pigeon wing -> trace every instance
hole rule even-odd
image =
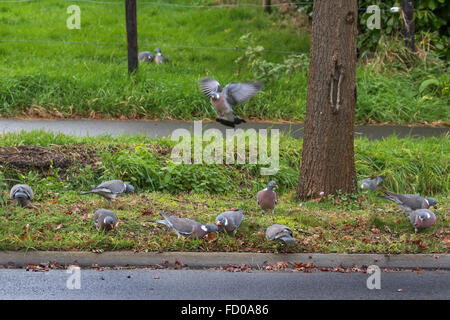
[[[101,189],[107,189],[109,192],[119,194],[125,192],[126,188],[126,187],[125,183],[121,180],[110,180],[112,181],[107,181],[97,186],[94,190],[98,191]],[[104,192],[106,191],[102,190],[100,190]]]
[[[199,84],[201,89],[205,96],[210,97],[213,92],[220,92],[223,90],[222,89],[218,81],[210,78],[203,78],[199,80]]]
[[[252,97],[257,93],[263,88],[263,84],[260,82],[246,82],[242,83],[231,83],[227,85],[224,89],[224,93],[225,95],[226,101],[229,105],[234,106],[240,103],[244,102]]]

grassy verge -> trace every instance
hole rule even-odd
[[[81,30],[68,30],[66,24],[68,2],[61,0],[50,0],[17,4],[0,3],[0,41],[0,58],[0,116],[15,116],[113,118],[137,119],[142,118],[188,119],[215,118],[215,112],[197,87],[197,80],[203,76],[215,77],[223,84],[254,79],[255,73],[264,69],[262,79],[265,83],[265,90],[235,110],[242,116],[255,119],[305,121],[307,69],[299,68],[286,72],[277,71],[279,64],[286,64],[291,52],[309,54],[309,34],[300,16],[276,12],[271,15],[264,14],[259,7],[213,9],[197,8],[178,8],[138,4],[139,51],[152,50],[158,45],[173,63],[167,65],[141,64],[136,75],[128,77],[125,38],[124,1],[117,0],[118,5],[81,2],[77,3],[81,9]],[[357,71],[358,97],[355,120],[359,123],[375,122],[418,123],[449,122],[449,96],[423,95],[419,91],[420,84],[430,73],[440,76],[443,68],[439,66],[418,76],[388,67],[380,71],[362,64]],[[247,44],[241,43],[240,38],[251,32],[253,47],[261,46],[265,49],[260,55],[260,63],[244,59],[244,63],[235,63],[237,59],[246,55]],[[204,0],[197,4],[210,4],[216,1]],[[185,1],[170,1],[179,4],[193,3]]]
[[[385,253],[448,252],[450,231],[449,180],[450,143],[447,137],[423,139],[399,139],[395,137],[375,142],[362,139],[355,140],[355,154],[358,177],[373,174],[387,174],[385,185],[390,189],[401,192],[418,192],[436,197],[440,205],[436,213],[438,221],[435,226],[418,234],[414,233],[409,221],[395,205],[370,194],[341,195],[299,203],[294,196],[301,153],[301,141],[285,137],[280,140],[280,171],[273,177],[260,177],[258,165],[175,165],[170,162],[170,152],[173,142],[167,139],[156,140],[138,136],[86,138],[78,138],[39,132],[2,135],[0,141],[0,186],[3,199],[0,203],[0,250],[101,250],[176,251],[327,252],[381,252]],[[218,213],[232,208],[243,207],[246,217],[236,237],[220,234],[200,240],[179,240],[163,226],[156,226],[148,221],[157,218],[160,211],[197,219],[205,223],[213,221]],[[122,223],[113,231],[107,234],[99,233],[94,228],[92,218],[94,210],[107,205],[106,200],[93,196],[80,197],[80,191],[96,185],[99,181],[111,178],[122,178],[133,183],[137,188],[137,194],[122,196],[112,206]],[[270,215],[262,214],[255,204],[255,194],[272,178],[276,179],[280,186],[280,204],[277,208],[274,221],[291,226],[299,243],[298,247],[285,249],[282,245],[264,240],[264,231],[273,221]],[[16,182],[28,182],[36,192],[35,210],[19,208],[6,200],[9,187]]]

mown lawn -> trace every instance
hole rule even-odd
[[[160,48],[171,61],[168,65],[141,64],[137,73],[130,78],[127,73],[127,60],[124,5],[122,0],[117,0],[95,3],[80,1],[47,0],[21,3],[0,3],[0,116],[115,118],[135,119],[140,118],[189,119],[215,118],[215,112],[198,88],[197,81],[202,76],[216,77],[222,84],[255,79],[254,73],[262,64],[251,67],[252,61],[244,59],[242,63],[236,63],[237,59],[243,56],[247,47],[265,47],[260,57],[269,64],[262,79],[265,84],[264,91],[235,110],[242,116],[254,119],[304,121],[305,117],[307,82],[307,67],[296,67],[290,72],[271,73],[293,53],[309,55],[309,32],[301,17],[293,13],[283,14],[274,9],[273,15],[264,14],[260,8],[182,8],[151,5],[138,0],[138,38],[140,51]],[[359,123],[445,123],[449,121],[449,97],[419,93],[420,83],[431,75],[441,76],[446,69],[443,63],[436,65],[429,61],[427,65],[404,72],[388,66],[359,65],[357,73],[358,97],[355,120]],[[81,9],[81,30],[70,30],[66,28],[67,6],[77,4]],[[238,39],[250,33],[251,42],[246,44]],[[215,0],[200,0],[196,4],[217,4]],[[192,4],[189,0],[176,0],[169,3]],[[259,0],[247,1],[260,4]]]
[[[331,196],[302,203],[294,199],[301,154],[301,141],[286,137],[280,138],[280,171],[274,176],[260,176],[259,165],[174,165],[170,160],[170,151],[173,144],[169,139],[153,139],[137,136],[82,138],[38,132],[0,135],[0,250],[82,250],[193,251],[316,252],[442,253],[448,251],[450,236],[450,177],[449,173],[450,145],[448,137],[421,139],[399,139],[395,137],[378,141],[355,140],[355,159],[358,178],[380,173],[387,176],[384,185],[395,192],[421,194],[438,199],[437,224],[415,235],[410,222],[394,204],[367,193]],[[176,234],[159,225],[155,225],[148,220],[158,219],[161,211],[183,217],[193,218],[204,223],[212,223],[218,214],[232,208],[243,208],[246,217],[236,236],[221,234],[213,234],[205,239],[178,240]],[[106,200],[93,195],[81,196],[80,192],[110,178],[121,178],[135,185],[137,194],[121,196],[112,206],[120,220],[120,225],[112,232],[105,234],[96,231],[92,219],[95,210],[108,205]],[[279,195],[280,203],[275,212],[275,218],[261,212],[256,205],[255,194],[271,179],[275,179],[280,186]],[[292,248],[264,240],[264,230],[274,222],[286,224],[292,228],[299,245]],[[28,183],[36,192],[35,209],[19,208],[7,199],[10,186],[20,182]]]

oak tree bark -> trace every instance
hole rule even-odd
[[[354,123],[356,96],[356,66],[358,9],[356,0],[314,0],[312,23],[312,32],[306,114],[303,148],[299,182],[296,195],[302,200],[318,197],[321,191],[326,194],[334,194],[339,190],[343,192],[352,192],[356,190],[356,175],[354,161]]]

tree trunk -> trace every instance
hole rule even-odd
[[[411,0],[403,0],[402,3],[402,11],[401,13],[404,24],[404,27],[403,32],[406,46],[412,51],[416,51],[415,45],[414,32],[415,34],[414,21],[414,12],[413,1]]]
[[[128,69],[129,75],[138,69],[138,54],[137,33],[137,29],[136,6],[136,0],[125,0],[126,12],[126,26],[127,38],[128,60]]]
[[[339,190],[343,192],[354,192],[356,188],[356,177],[354,161],[354,121],[356,97],[356,71],[357,31],[358,13],[357,0],[338,0],[334,1],[314,0],[312,31],[306,117],[301,167],[297,195],[302,201],[319,196],[320,192],[327,194],[334,194]]]
[[[264,12],[271,13],[271,0],[263,0],[263,4]]]

